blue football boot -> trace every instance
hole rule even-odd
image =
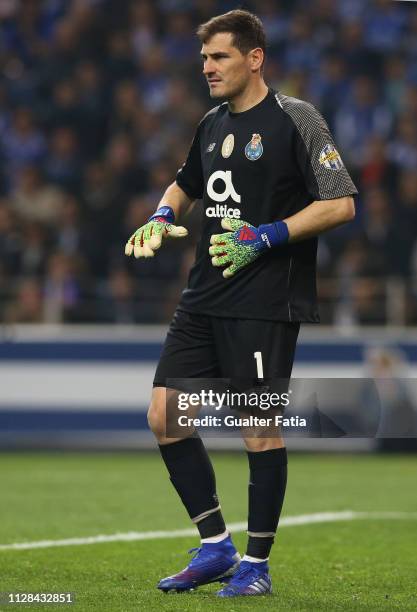
[[[259,595],[264,595],[272,593],[272,586],[271,579],[269,575],[269,568],[266,561],[257,563],[253,563],[248,561],[242,561],[238,569],[231,578],[226,586],[217,592],[217,596],[222,597],[248,596]]]
[[[165,592],[173,591],[180,592],[194,589],[201,585],[207,584],[218,581],[225,582],[232,576],[239,566],[240,560],[240,554],[236,551],[230,536],[218,543],[203,543],[200,548],[192,548],[189,553],[196,552],[196,553],[187,567],[177,574],[164,578],[158,583],[157,588]]]

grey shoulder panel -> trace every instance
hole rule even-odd
[[[216,114],[220,108],[224,106],[228,102],[223,102],[223,103],[209,110],[203,117],[200,122],[201,123],[203,123],[208,117]]]
[[[319,190],[319,194],[322,199],[331,199],[357,193],[356,188],[351,179],[336,148],[327,123],[316,108],[310,103],[278,92],[275,96],[277,103],[290,118],[304,143]]]
[[[314,128],[329,131],[328,125],[317,109],[310,103],[293,97],[287,96],[281,93],[277,93],[275,96],[278,104],[291,118],[301,135],[304,136],[304,140],[312,139]]]

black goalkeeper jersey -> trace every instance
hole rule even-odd
[[[178,308],[185,311],[217,316],[284,321],[315,322],[319,320],[316,295],[316,267],[317,237],[272,249],[229,279],[223,279],[222,268],[213,268],[209,254],[210,235],[222,233],[221,220],[225,216],[241,219],[257,226],[286,218],[298,212],[315,200],[327,200],[355,194],[357,191],[336,149],[327,125],[317,110],[309,103],[269,90],[268,94],[259,104],[242,113],[231,113],[226,102],[209,111],[199,124],[186,161],[177,174],[176,182],[189,197],[203,200],[204,218],[201,238],[197,247],[196,260],[190,272],[187,288],[183,292]]]

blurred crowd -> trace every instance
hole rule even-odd
[[[318,255],[323,322],[349,325],[394,322],[417,323],[417,5],[386,0],[259,0],[239,3],[211,0],[0,0],[0,315],[3,322],[157,322],[169,320],[192,261],[201,217],[198,202],[184,222],[191,230],[188,240],[167,243],[153,260],[135,261],[123,256],[126,239],[151,215],[163,192],[183,162],[198,122],[212,104],[201,71],[196,26],[213,16],[239,6],[256,11],[266,27],[269,44],[265,75],[267,83],[287,94],[311,101],[320,109],[329,124],[343,158],[359,190],[356,221],[321,238]]]

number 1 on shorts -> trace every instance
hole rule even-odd
[[[254,353],[254,357],[256,361],[257,373],[257,378],[259,379],[263,379],[264,377],[263,371],[262,352],[258,351]]]

